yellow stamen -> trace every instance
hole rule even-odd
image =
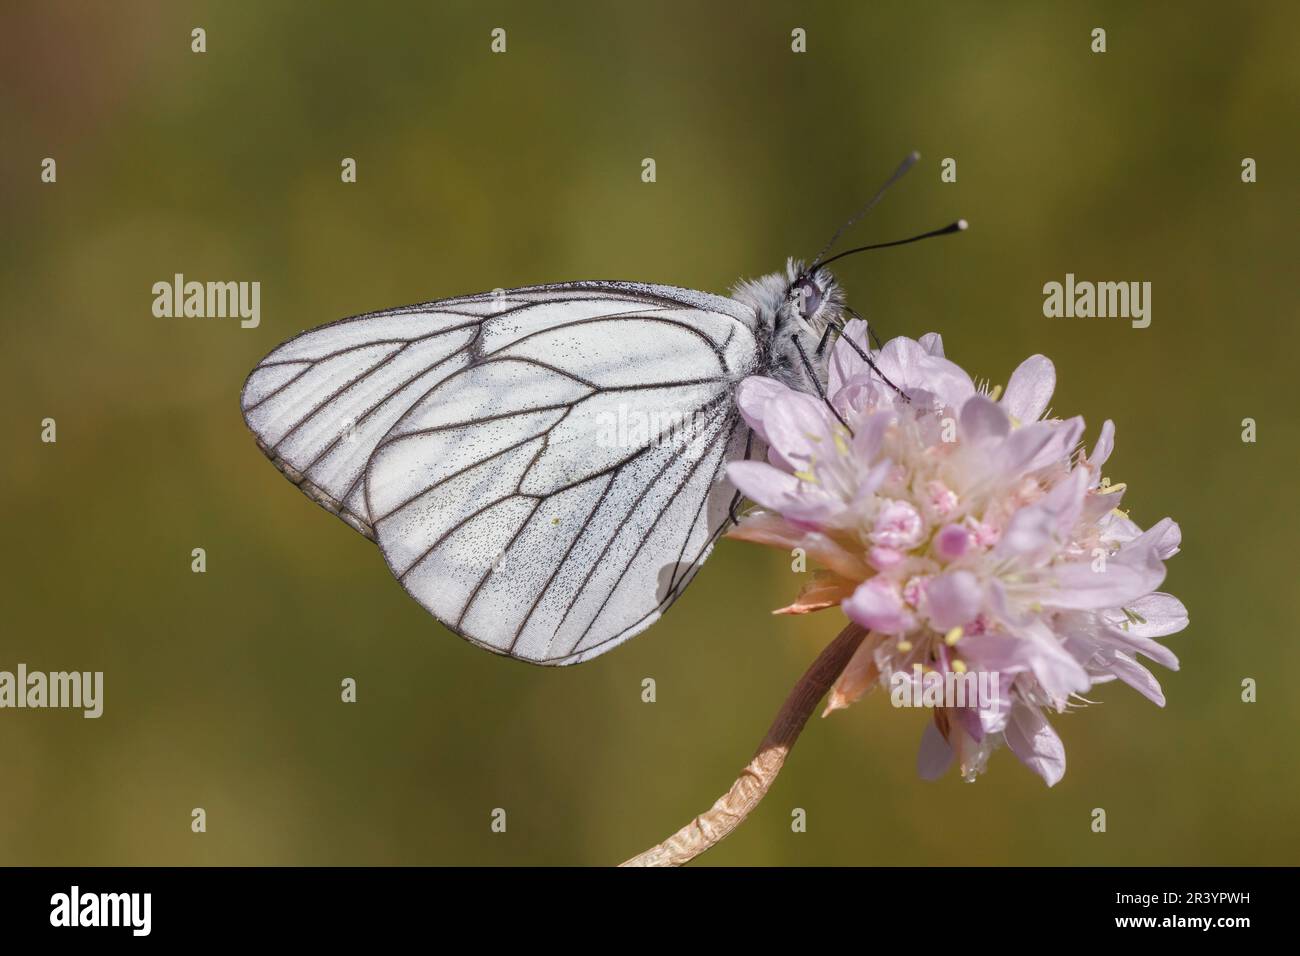
[[[989,395],[989,399],[992,401],[997,401],[1001,395],[1004,387],[1000,384],[993,388]]]
[[[816,476],[810,471],[800,471],[794,472],[794,476],[800,480],[815,484],[817,481]]]
[[[947,646],[953,646],[961,640],[964,632],[963,627],[957,626],[947,632],[944,639]]]
[[[910,641],[903,640],[898,642],[897,647],[899,651],[905,653],[911,650],[913,646]]]
[[[1128,618],[1128,622],[1143,624],[1147,623],[1145,618],[1136,612],[1128,608],[1121,608],[1122,613]]]
[[[1121,483],[1110,485],[1109,480],[1104,477],[1098,490],[1098,494],[1110,494],[1122,492],[1126,489],[1126,483]]]
[[[967,665],[961,660],[954,659],[951,663],[951,668],[955,673],[963,674],[967,672]]]

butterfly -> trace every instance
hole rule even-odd
[[[592,659],[645,630],[681,595],[735,516],[741,497],[726,478],[727,464],[764,452],[735,405],[736,386],[748,376],[763,375],[823,399],[831,345],[852,313],[823,256],[917,158],[914,154],[808,266],[790,259],[784,271],[740,283],[728,297],[664,285],[614,281],[582,281],[500,290],[359,315],[304,332],[274,349],[250,372],[240,396],[244,418],[262,451],[303,493],[377,544],[388,567],[410,596],[455,633],[493,652],[538,664],[565,665]],[[965,221],[906,240],[863,247],[832,258],[965,229]]]

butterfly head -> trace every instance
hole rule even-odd
[[[766,332],[768,363],[767,374],[799,390],[815,394],[826,381],[829,355],[838,331],[843,326],[845,311],[843,291],[829,270],[819,267],[806,268],[803,262],[788,260],[785,271],[740,283],[733,291],[734,296],[754,309],[760,328]]]
[[[790,270],[796,274],[790,279],[786,294],[787,327],[791,322],[802,331],[820,342],[828,328],[838,328],[842,323],[843,295],[832,274],[827,270],[819,268],[805,269],[793,262]]]

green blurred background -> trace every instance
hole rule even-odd
[[[1098,706],[1053,719],[1069,752],[1066,779],[1051,791],[1003,750],[976,784],[919,781],[913,764],[925,713],[893,710],[881,694],[808,729],[768,799],[740,831],[704,859],[709,864],[1298,864],[1296,557],[1296,228],[1300,9],[1293,4],[981,4],[91,3],[5,3],[0,30],[5,543],[0,668],[105,670],[105,715],[95,722],[68,711],[0,711],[0,864],[611,864],[647,847],[708,806],[747,759],[789,687],[842,622],[835,611],[793,622],[768,615],[799,587],[782,553],[725,541],[687,596],[645,636],[588,665],[552,671],[491,656],[452,636],[402,593],[372,545],[306,500],[262,457],[242,423],[237,398],[246,373],[272,347],[301,329],[355,313],[472,291],[577,278],[636,278],[717,291],[815,249],[912,147],[924,160],[851,237],[861,242],[895,238],[966,216],[967,235],[847,260],[839,272],[853,302],[890,335],[943,331],[950,357],[997,384],[1029,353],[1046,352],[1058,365],[1057,413],[1116,419],[1119,446],[1109,468],[1141,525],[1173,514],[1185,534],[1165,587],[1189,604],[1192,627],[1170,640],[1184,669],[1158,673],[1169,701],[1163,711],[1120,684],[1097,688]],[[152,317],[152,284],[175,274],[262,282],[262,324]],[[1152,281],[1153,324],[1042,317],[1042,285],[1069,271],[1083,279]],[[190,808],[207,809],[208,833],[190,833]],[[939,160],[958,159],[958,182],[940,183]],[[339,703],[345,676],[359,681],[359,703]],[[58,184],[39,182],[43,157],[57,158]],[[341,158],[358,160],[358,183],[340,183]],[[1108,53],[1090,52],[1092,27],[1108,29]],[[489,31],[507,29],[508,53],[491,54]],[[1259,681],[1258,703],[1240,702],[1242,678]],[[44,417],[57,419],[58,444],[39,442]],[[206,28],[208,53],[190,52],[192,27]],[[207,549],[207,574],[190,573],[193,547]],[[808,53],[790,52],[792,28],[807,29]],[[1092,808],[1107,809],[1108,833],[1090,832]],[[1240,182],[1245,156],[1258,160],[1258,184]],[[1258,420],[1258,443],[1240,441],[1242,418]],[[808,811],[807,833],[790,832],[793,807]],[[642,158],[656,158],[658,182],[641,183]],[[641,703],[642,678],[657,679],[657,703]],[[506,834],[488,828],[494,807],[508,810]]]

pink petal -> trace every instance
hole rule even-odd
[[[995,700],[989,701],[988,705],[978,710],[979,724],[984,734],[999,733],[1005,729],[1013,704],[1011,689],[1016,675],[1000,671],[996,687],[997,695]]]
[[[1110,513],[1121,506],[1126,489],[1121,486],[1113,486],[1103,494],[1098,489],[1099,482],[1094,471],[1090,483],[1089,493],[1084,502],[1081,518],[1089,524],[1103,524],[1108,522]]]
[[[866,462],[874,461],[878,456],[888,429],[898,418],[892,409],[883,409],[871,413],[865,420],[856,424],[855,432],[850,444],[856,458]]]
[[[791,390],[783,384],[772,379],[760,376],[749,376],[741,381],[736,393],[736,405],[747,423],[767,444],[768,440],[764,424],[765,411],[769,402],[780,397]]]
[[[944,354],[942,339],[940,334],[936,332],[924,333],[918,340],[918,344],[930,355],[942,358]]]
[[[918,776],[926,780],[935,780],[942,776],[952,764],[953,752],[948,742],[933,722],[927,722],[923,731],[917,761]]]
[[[912,625],[911,615],[906,612],[900,596],[890,584],[878,577],[873,577],[857,587],[853,594],[843,602],[843,609],[851,619],[865,628],[885,634],[901,634]]]
[[[1059,437],[1059,422],[1034,422],[1014,428],[1001,451],[1002,466],[1007,474],[1017,476],[1036,469],[1031,465],[1041,457],[1048,464],[1060,461],[1065,457]]]
[[[765,507],[779,512],[787,518],[817,526],[829,523],[843,508],[842,502],[812,484],[769,464],[755,461],[739,461],[729,463],[727,473],[731,483],[745,495]]]
[[[1065,770],[1065,752],[1060,739],[1037,708],[1025,705],[1017,705],[1012,710],[1004,735],[1008,745],[1013,752],[1024,764],[1043,778],[1049,786],[1053,786],[1063,777]]]
[[[768,403],[764,409],[763,423],[769,448],[769,459],[780,466],[793,471],[805,469],[816,455],[826,456],[833,452],[831,433],[834,422],[824,404],[814,396],[791,391]]]
[[[1042,604],[1054,607],[1081,609],[1102,609],[1126,606],[1156,589],[1165,578],[1165,568],[1157,549],[1166,539],[1173,522],[1167,518],[1125,545],[1102,566],[1105,570],[1095,570],[1091,560],[1056,565],[1044,571],[1039,599]]]
[[[879,370],[896,385],[906,391],[922,389],[933,393],[947,406],[958,408],[975,393],[973,384],[968,374],[954,363],[927,350],[926,346],[906,338],[900,337],[887,342],[875,358]]]
[[[737,461],[728,463],[727,474],[729,479],[744,495],[766,507],[783,512],[786,504],[798,498],[806,484],[791,474],[767,463],[755,461]]]
[[[942,574],[930,581],[926,590],[926,607],[931,623],[936,630],[943,632],[972,621],[979,614],[983,598],[983,591],[975,575],[969,571],[959,570]]]
[[[1013,431],[1000,452],[1001,463],[1006,473],[1015,475],[1026,474],[1059,464],[1068,460],[1084,429],[1084,421],[1080,416],[1064,421],[1045,421],[1023,426]]]
[[[829,365],[828,384],[828,393],[834,395],[846,386],[849,381],[870,372],[869,367],[845,339],[849,339],[858,345],[865,352],[870,354],[871,350],[866,321],[854,319],[846,323],[843,332],[833,348]]]
[[[983,634],[964,636],[960,644],[960,655],[974,670],[996,672],[1007,678],[1029,670],[1025,642],[1009,634],[994,632],[987,632]]]
[[[1162,532],[1157,539],[1157,554],[1162,559],[1167,559],[1178,553],[1181,543],[1181,530],[1178,524],[1170,518],[1164,518],[1153,528],[1161,528]]]
[[[1066,540],[1080,517],[1087,494],[1090,475],[1086,468],[1077,468],[1058,483],[1042,499],[1014,512],[996,548],[999,555],[1030,557],[1043,556],[1060,542]]]
[[[1180,600],[1169,594],[1161,592],[1153,592],[1126,606],[1141,618],[1142,622],[1130,622],[1125,630],[1127,634],[1149,637],[1162,637],[1181,631],[1188,625],[1189,617],[1187,610]],[[1118,620],[1129,621],[1125,615]]]
[[[1094,570],[1091,562],[1076,562],[1055,566],[1048,571],[1046,581],[1048,585],[1039,592],[1039,602],[1046,606],[1071,609],[1102,609],[1125,605],[1159,586],[1164,576],[1163,566],[1158,563],[1144,567],[1131,567],[1118,563],[1112,557],[1104,572]]]
[[[1056,520],[1048,510],[1031,505],[1018,510],[1012,515],[997,544],[996,551],[1000,556],[1030,556],[1044,552],[1052,548],[1055,542]]]
[[[1046,409],[1056,386],[1056,376],[1053,363],[1043,355],[1034,355],[1023,361],[1011,375],[1001,401],[1003,408],[1020,423],[1025,424],[1037,421]]]
[[[976,708],[968,706],[961,708],[949,708],[947,712],[955,718],[956,725],[960,727],[973,742],[978,743],[982,741],[986,734],[979,712]]]
[[[1089,463],[1098,468],[1106,462],[1112,453],[1114,446],[1115,427],[1113,421],[1107,419],[1103,424],[1100,434],[1092,452],[1088,457]]]
[[[1160,707],[1164,707],[1166,702],[1160,684],[1148,670],[1132,658],[1117,651],[1108,663],[1108,668],[1114,675]]]
[[[1024,645],[1022,652],[1038,682],[1054,702],[1063,703],[1070,695],[1087,691],[1091,685],[1091,679],[1081,663],[1069,652],[1058,635],[1043,621],[1034,621],[1019,630],[1018,634]]]
[[[1148,637],[1118,628],[1105,628],[1096,637],[1097,642],[1103,646],[1132,653],[1140,653],[1170,669],[1176,671],[1180,666],[1178,658],[1170,649]]]
[[[982,395],[974,395],[961,406],[959,421],[960,434],[963,440],[974,443],[1003,440],[1009,433],[1011,428],[1007,415],[998,405]]]
[[[972,544],[972,534],[967,528],[956,524],[948,524],[943,527],[935,537],[934,548],[939,557],[945,561],[953,561],[964,555]]]

